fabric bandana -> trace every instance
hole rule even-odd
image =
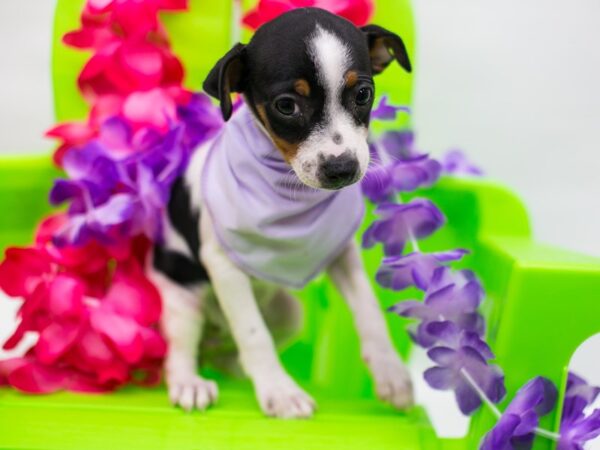
[[[258,278],[296,288],[301,288],[319,273],[337,256],[359,228],[364,212],[364,203],[359,183],[337,191],[320,190],[303,185],[268,137],[260,128],[248,107],[243,104],[208,147],[209,152],[202,175],[202,196],[210,214],[220,243],[234,262],[244,270]]]

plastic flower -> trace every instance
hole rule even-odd
[[[368,23],[374,11],[374,5],[372,0],[269,0],[260,0],[257,6],[246,14],[243,19],[243,23],[252,29],[256,30],[262,25],[291,10],[304,7],[314,7],[321,8],[345,18],[351,21],[357,26],[362,26]]]
[[[219,108],[215,107],[209,97],[204,94],[193,94],[188,102],[182,105],[178,106],[177,112],[179,120],[185,125],[185,131],[183,144],[189,148],[196,148],[199,143],[215,135],[221,128],[223,124],[223,119]]]
[[[560,450],[584,450],[585,443],[594,439],[600,436],[600,409],[595,409],[589,416],[580,418],[572,421],[563,421],[561,425],[561,437],[557,449]],[[581,403],[581,399],[577,402]]]
[[[409,332],[414,341],[423,347],[428,348],[440,341],[449,344],[462,330],[482,336],[485,329],[485,323],[482,317],[477,311],[483,297],[483,291],[479,283],[471,272],[467,271],[453,272],[448,268],[440,266],[435,272],[424,301],[404,301],[392,306],[389,310],[401,316],[420,320],[417,325],[409,327]]]
[[[455,175],[462,175],[481,176],[484,174],[482,170],[468,159],[465,153],[460,150],[452,150],[443,155],[442,162],[443,171]]]
[[[0,287],[9,295],[23,298],[24,302],[19,312],[20,324],[3,347],[11,348],[19,343],[27,331],[38,332],[39,338],[33,348],[23,357],[0,363],[0,382],[27,392],[43,393],[63,389],[87,391],[100,391],[109,390],[134,379],[134,375],[139,371],[149,381],[157,381],[160,368],[160,361],[165,351],[165,344],[155,328],[161,311],[159,294],[143,273],[142,265],[134,247],[130,246],[126,252],[116,251],[117,259],[114,271],[107,271],[108,254],[107,248],[92,246],[75,249],[69,248],[64,256],[48,240],[60,217],[45,222],[37,238],[35,247],[24,249],[8,249],[6,259],[0,266]],[[85,257],[89,265],[74,264]]]
[[[459,249],[449,251],[432,253],[414,252],[406,255],[389,257],[384,259],[382,265],[376,275],[376,281],[382,286],[391,289],[399,291],[411,286],[415,286],[424,291],[428,289],[435,271],[439,267],[450,262],[461,260],[464,255],[468,254],[467,250]]]
[[[427,355],[438,365],[425,371],[424,378],[431,387],[438,390],[453,390],[459,408],[463,414],[470,415],[480,407],[482,402],[478,392],[479,388],[494,403],[500,402],[505,395],[504,377],[501,371],[497,366],[489,365],[486,360],[492,356],[488,346],[475,334],[462,331],[454,346],[440,346],[430,349]],[[476,389],[473,383],[477,385]]]
[[[392,160],[410,159],[424,154],[416,148],[415,136],[412,131],[388,131],[382,135],[378,141],[380,148],[387,153]]]
[[[410,113],[411,111],[409,107],[403,106],[395,106],[388,103],[388,97],[384,95],[381,99],[377,107],[371,111],[371,118],[377,120],[391,121],[395,120],[398,112],[403,112]]]
[[[600,409],[594,410],[590,415],[586,416],[586,409],[594,403],[600,392],[600,388],[591,386],[583,379],[572,373],[569,373],[562,415],[560,431],[561,437],[558,446],[558,450],[583,450],[585,443],[600,436]]]
[[[163,34],[157,15],[160,10],[183,10],[187,8],[187,0],[146,0],[142,1],[122,0],[88,0],[85,5],[81,17],[82,28],[64,35],[64,42],[68,45],[80,48],[98,47],[114,40],[115,35],[114,28],[118,29],[120,33],[128,36],[145,35],[152,32]]]
[[[557,392],[553,384],[548,380],[538,376],[520,389],[495,426],[485,437],[481,446],[480,450],[527,450],[532,447],[535,437],[534,430],[538,427],[540,417],[545,415],[553,409],[556,402]]]
[[[378,206],[375,212],[380,216],[365,232],[363,236],[363,248],[372,248],[378,241],[384,245],[384,251],[387,256],[397,255],[401,254],[407,241],[413,238],[423,238],[430,235],[442,226],[445,222],[444,216],[431,201],[424,199],[414,199],[410,203],[404,204],[384,203]]]
[[[391,164],[383,166],[377,165],[368,171],[362,182],[363,193],[372,201],[379,202],[389,199],[391,195],[397,192],[411,192],[420,187],[429,187],[437,181],[441,172],[441,166],[437,161],[430,158],[426,155],[416,156],[417,157],[397,161]]]
[[[46,132],[47,137],[58,139],[63,141],[54,153],[53,157],[54,161],[58,166],[62,166],[62,159],[67,150],[74,147],[82,146],[94,137],[97,132],[89,124],[85,123],[68,122],[56,126]]]

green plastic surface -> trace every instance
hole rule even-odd
[[[153,389],[129,388],[114,394],[97,396],[62,393],[41,397],[29,396],[8,390],[0,390],[0,449],[190,449],[213,450],[242,449],[317,449],[474,450],[494,421],[486,410],[476,414],[466,439],[449,441],[437,438],[423,410],[419,406],[406,413],[398,413],[374,399],[371,381],[359,356],[358,341],[347,307],[328,280],[322,276],[299,294],[305,310],[304,326],[295,340],[280,352],[285,366],[316,399],[320,407],[314,419],[302,421],[282,421],[262,417],[248,381],[224,378],[212,372],[220,384],[220,400],[209,412],[188,414],[170,406],[163,387]],[[508,399],[527,380],[537,375],[547,376],[564,391],[568,362],[577,347],[586,339],[600,331],[600,260],[539,245],[532,240],[526,209],[518,199],[501,186],[484,180],[464,180],[445,178],[433,189],[418,193],[434,200],[449,218],[447,227],[421,244],[425,251],[462,247],[474,250],[462,265],[475,269],[483,281],[488,294],[484,307],[489,326],[489,339],[507,376]],[[58,173],[51,165],[49,157],[0,159],[0,248],[30,242],[34,225],[49,209],[46,200],[51,181]],[[228,1],[191,0],[192,12],[166,17],[175,51],[182,56],[188,71],[187,84],[196,90],[211,65],[230,45],[231,10]],[[75,78],[86,56],[58,45],[59,36],[76,26],[81,0],[58,0],[53,66],[57,118],[63,120],[85,117],[86,108],[75,88]],[[379,0],[376,22],[402,33],[415,60],[413,27],[408,0]],[[394,102],[410,104],[411,79],[395,67],[377,81],[380,92],[389,92]],[[388,319],[397,348],[405,357],[411,351],[404,320],[389,314]],[[384,308],[416,292],[394,293],[375,287]],[[372,275],[381,261],[380,249],[363,252],[367,268]],[[559,419],[555,413],[544,421],[543,426],[555,430]],[[536,450],[553,448],[548,441],[538,440]],[[369,212],[365,223],[373,220]]]

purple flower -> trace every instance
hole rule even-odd
[[[210,99],[206,94],[198,93],[193,95],[190,101],[187,105],[178,107],[178,116],[185,128],[185,132],[183,138],[183,145],[189,149],[193,149],[203,142],[211,137],[219,131],[223,124],[222,115],[219,108],[213,105]]]
[[[552,410],[556,402],[557,392],[553,384],[548,380],[538,376],[520,389],[494,428],[486,435],[480,448],[482,450],[527,450],[532,447],[535,436],[534,431],[539,423],[539,417],[543,416]]]
[[[103,204],[89,209],[83,212],[70,215],[68,223],[54,236],[54,240],[57,245],[63,246],[69,244],[82,244],[86,242],[90,239],[94,239],[107,244],[113,243],[118,238],[124,235],[127,231],[128,222],[134,214],[134,199],[131,195],[125,194],[116,194]]]
[[[583,379],[572,373],[569,373],[561,421],[561,438],[558,446],[558,450],[583,450],[584,443],[600,436],[600,409],[595,409],[587,418],[584,410],[594,403],[600,392],[600,388],[591,386]]]
[[[450,250],[452,251],[432,253],[426,253],[416,252],[401,256],[393,256],[384,259],[381,267],[376,274],[376,281],[383,287],[399,291],[411,286],[415,286],[421,290],[425,291],[428,289],[435,270],[444,264],[453,261],[458,261],[469,252],[463,249]]]
[[[363,193],[370,201],[377,203],[389,201],[394,193],[389,166],[376,163],[371,165],[361,183]]]
[[[593,404],[600,393],[600,387],[589,385],[586,380],[569,371],[563,408],[563,420],[576,420],[582,417],[584,413],[583,409],[588,406]],[[577,400],[582,399],[583,403]],[[582,408],[580,407],[586,405]]]
[[[151,168],[141,164],[137,166],[136,183],[136,194],[133,206],[134,212],[131,218],[132,222],[131,229],[133,234],[142,233],[154,240],[160,239],[162,231],[162,212],[168,201],[170,189],[170,183],[160,183],[153,174]]]
[[[417,150],[415,144],[415,134],[411,131],[388,131],[381,136],[378,141],[378,147],[388,155],[393,160],[400,160],[413,158],[421,155],[424,153]]]
[[[142,233],[152,239],[159,239],[162,231],[162,212],[168,200],[172,183],[183,171],[193,149],[184,145],[185,131],[183,125],[174,125],[163,136],[154,132],[142,133],[138,131],[137,151],[128,154],[120,153],[118,159],[114,151],[120,145],[129,145],[132,138],[127,126],[119,120],[110,119],[105,123],[104,142],[112,144],[113,152],[109,151],[100,140],[94,141],[82,148],[69,151],[63,159],[64,167],[71,180],[57,180],[49,198],[54,205],[69,201],[69,223],[57,237],[57,243],[65,244],[69,242],[79,244],[89,239],[110,242],[116,234],[126,233],[132,236]]]
[[[561,436],[556,450],[584,450],[585,443],[594,439],[600,435],[600,409],[595,409],[589,416],[581,418],[572,422],[564,421],[561,425]]]
[[[480,407],[482,400],[478,392],[480,389],[492,403],[499,403],[505,395],[504,377],[499,367],[487,364],[487,357],[491,355],[487,352],[482,356],[482,349],[490,349],[476,334],[462,331],[458,340],[453,347],[445,346],[434,347],[428,351],[428,356],[438,365],[425,371],[424,378],[431,387],[438,390],[453,390],[460,410],[466,415],[470,415]]]
[[[438,320],[430,322],[427,326],[427,332],[432,338],[435,344],[443,345],[452,348],[457,348],[466,345],[476,350],[486,361],[495,358],[489,346],[482,338],[483,333],[467,329],[461,326],[458,321],[444,320],[441,314]]]
[[[452,273],[447,267],[440,267],[435,271],[431,285],[423,302],[411,300],[401,302],[391,307],[390,311],[404,317],[418,319],[418,323],[409,327],[408,331],[415,342],[424,348],[428,348],[440,342],[452,346],[456,344],[461,331],[466,331],[481,337],[485,332],[485,323],[482,317],[477,311],[483,297],[483,290],[473,274],[467,271],[456,272]],[[487,354],[482,347],[481,354]]]
[[[363,236],[363,247],[371,248],[378,242],[383,243],[385,255],[389,256],[401,254],[408,240],[427,237],[437,230],[445,223],[445,217],[431,201],[424,199],[416,199],[407,204],[384,203],[378,206],[376,212],[381,218],[373,223],[365,232]]]
[[[420,187],[428,187],[437,181],[441,172],[441,165],[436,161],[430,158],[426,154],[408,159],[396,161],[388,165],[375,164],[370,168],[362,182],[362,188],[365,195],[373,202],[378,202],[389,200],[390,196],[396,192],[410,192]]]
[[[405,106],[393,106],[388,103],[388,96],[382,96],[379,105],[371,113],[371,118],[375,120],[380,120],[391,121],[395,120],[398,112],[405,112],[410,114],[411,110]]]
[[[459,175],[463,175],[482,176],[484,173],[479,167],[473,164],[461,150],[451,150],[446,153],[442,159],[442,163],[443,171],[447,173]]]
[[[405,192],[409,192],[414,190],[419,187],[429,187],[437,181],[441,172],[441,164],[427,155],[422,155],[398,161],[390,167],[392,183],[396,191]]]

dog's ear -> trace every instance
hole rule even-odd
[[[242,92],[244,87],[245,69],[246,71],[244,60],[245,45],[238,43],[224,56],[215,65],[208,75],[203,84],[204,91],[213,97],[219,100],[223,117],[227,121],[231,117],[232,111],[232,105],[231,94],[234,92]]]
[[[410,73],[412,69],[411,63],[404,43],[399,36],[377,25],[368,25],[360,28],[366,36],[370,52],[373,74],[379,74],[384,71],[387,66],[395,59],[403,69]]]

